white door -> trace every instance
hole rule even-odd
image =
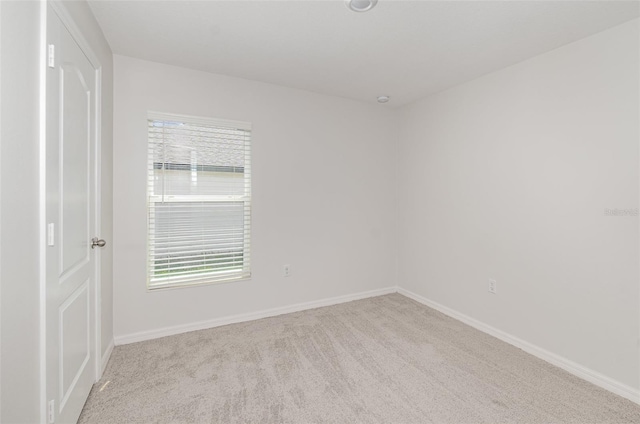
[[[47,64],[46,118],[46,221],[47,225],[46,270],[46,391],[48,421],[58,423],[76,423],[96,376],[95,297],[96,286],[95,275],[97,249],[92,249],[91,240],[95,235],[96,210],[95,206],[96,134],[96,71],[52,8],[47,6],[47,44],[54,59]]]

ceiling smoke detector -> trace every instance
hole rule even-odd
[[[390,99],[389,96],[383,95],[379,96],[377,98],[378,103],[387,103],[389,100]]]
[[[377,4],[378,0],[345,0],[347,7],[351,10],[357,12],[365,12],[370,10]]]

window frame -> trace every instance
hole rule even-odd
[[[251,253],[252,189],[251,164],[252,140],[252,125],[248,122],[161,112],[147,111],[147,131],[146,194],[146,291],[153,292],[170,289],[182,288],[242,281],[251,279]],[[152,193],[152,172],[149,155],[152,144],[149,135],[149,121],[165,121],[208,126],[219,128],[245,131],[248,135],[245,141],[244,149],[245,161],[243,173],[248,173],[248,185],[245,181],[244,194],[240,196],[234,195],[169,195]],[[212,272],[205,272],[201,274],[183,275],[162,278],[162,282],[158,282],[157,276],[154,284],[152,261],[153,244],[156,237],[151,237],[152,231],[151,217],[156,204],[161,203],[185,203],[187,202],[214,203],[221,204],[242,202],[244,211],[249,211],[244,214],[242,271],[231,270]],[[225,273],[230,275],[224,278]]]

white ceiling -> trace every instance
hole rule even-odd
[[[90,4],[114,53],[133,57],[375,103],[376,96],[383,94],[391,96],[390,106],[399,106],[558,47],[637,17],[639,13],[639,3],[635,1],[413,1],[381,0],[371,12],[357,13],[347,10],[343,0],[318,1],[105,1],[92,0]]]

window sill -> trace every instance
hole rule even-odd
[[[195,281],[191,282],[187,281],[179,282],[173,282],[151,286],[147,282],[146,291],[149,293],[162,292],[162,291],[178,289],[191,288],[205,286],[225,284],[243,281],[248,281],[252,279],[252,275],[250,274],[211,281]]]

